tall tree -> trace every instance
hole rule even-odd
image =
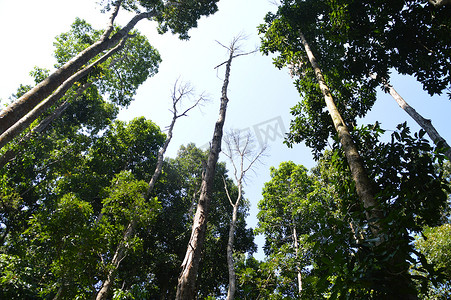
[[[226,191],[229,202],[233,209],[228,237],[227,250],[227,256],[229,279],[229,283],[227,295],[227,299],[230,300],[234,299],[236,290],[236,279],[234,258],[234,241],[238,218],[238,211],[243,195],[243,185],[248,171],[252,170],[253,166],[260,160],[266,149],[266,146],[261,147],[258,151],[253,150],[256,146],[250,134],[244,135],[239,131],[232,131],[226,135],[224,142],[226,146],[226,150],[222,152],[229,160],[233,167],[233,172],[236,183],[237,181],[238,194],[235,200],[232,199],[228,191],[228,187],[224,178],[224,187]]]
[[[229,83],[230,71],[231,64],[236,50],[238,40],[234,39],[229,48],[229,58],[226,63],[225,79],[223,85],[220,106],[219,117],[215,125],[213,136],[211,143],[208,159],[206,166],[205,171],[202,175],[202,182],[199,199],[195,215],[193,220],[192,233],[187,248],[184,260],[182,264],[182,270],[178,282],[176,299],[194,299],[196,281],[206,230],[209,207],[211,200],[211,196],[216,165],[221,149],[221,143],[223,135],[223,128],[225,120],[228,102],[227,91]]]
[[[43,295],[73,298],[77,295],[85,299],[95,291],[95,283],[104,279],[112,254],[120,241],[128,223],[135,219],[145,225],[154,217],[146,218],[151,214],[155,215],[156,199],[145,203],[142,195],[145,191],[147,183],[132,178],[148,178],[148,171],[155,163],[157,152],[164,139],[158,128],[153,123],[142,118],[126,124],[122,122],[113,123],[101,137],[95,137],[91,142],[82,132],[76,131],[80,137],[79,141],[66,134],[62,140],[53,140],[57,147],[51,148],[45,153],[40,153],[33,148],[25,151],[23,157],[40,155],[40,157],[50,156],[50,160],[43,162],[44,168],[34,162],[30,164],[39,170],[34,170],[25,165],[19,168],[23,161],[9,165],[2,170],[2,183],[15,190],[22,198],[17,211],[6,214],[6,224],[10,227],[1,251],[9,257],[17,257],[20,262],[19,268],[26,267],[32,275],[28,278],[16,268],[14,274],[26,282],[22,291],[38,297],[39,289]],[[139,250],[140,236],[129,242],[130,249]],[[124,169],[130,170],[121,176],[124,180],[115,179],[116,175]],[[81,270],[78,277],[68,275],[77,268]],[[73,222],[73,231],[69,232],[72,226],[61,226]],[[67,153],[62,158],[59,151]],[[80,218],[70,218],[79,214]],[[32,264],[35,259],[40,263]],[[6,285],[15,283],[6,281]],[[56,161],[53,156],[61,158]],[[85,139],[90,142],[81,143]]]
[[[248,54],[246,53],[240,53],[238,45],[242,37],[239,36],[234,38],[228,47],[223,45],[229,52],[229,59],[215,68],[225,65],[226,70],[221,93],[221,99],[219,113],[219,117],[215,125],[212,141],[211,142],[209,155],[204,174],[202,176],[202,182],[198,204],[193,222],[191,238],[188,244],[186,253],[178,283],[176,299],[194,299],[195,293],[196,279],[204,241],[207,223],[207,220],[216,165],[221,149],[221,143],[223,135],[223,128],[226,115],[228,100],[227,91],[229,83],[231,65],[233,59],[239,56]]]
[[[178,112],[179,106],[181,106],[182,99],[186,97],[190,97],[194,90],[187,84],[179,86],[177,82],[174,85],[172,96],[172,114],[173,114],[171,123],[168,127],[168,131],[166,140],[162,146],[158,153],[156,165],[154,172],[147,186],[147,191],[142,193],[142,197],[149,201],[153,189],[162,172],[164,157],[164,155],[171,141],[175,124],[178,119],[183,116],[186,116],[189,111],[202,103],[205,99],[202,95],[189,107],[183,110],[183,112]],[[96,298],[97,300],[106,299],[110,293],[114,282],[115,274],[125,256],[130,243],[134,236],[136,227],[138,224],[138,218],[129,218],[129,222],[124,231],[122,241],[118,244],[113,256],[110,269],[109,270],[106,279],[103,281],[102,286],[98,293]]]
[[[360,65],[346,56],[354,49],[338,38],[332,39],[333,31],[322,30],[329,29],[334,15],[330,13],[327,3],[319,1],[294,1],[286,0],[275,15],[269,14],[266,19],[266,24],[262,25],[260,32],[264,34],[262,48],[264,52],[280,52],[275,62],[279,67],[289,64],[294,65],[297,88],[305,97],[293,111],[297,116],[292,125],[291,141],[300,141],[305,139],[307,144],[313,147],[315,152],[324,147],[334,127],[337,133],[350,169],[358,196],[369,226],[372,230],[374,239],[368,252],[375,254],[381,246],[390,248],[388,238],[397,239],[397,237],[385,234],[384,225],[391,210],[384,210],[382,198],[373,191],[374,183],[370,181],[367,174],[373,171],[363,163],[366,156],[360,157],[355,142],[357,136],[352,137],[344,121],[353,126],[356,117],[364,115],[374,102],[374,92],[375,84],[348,70],[354,68],[368,72],[370,68],[362,70]],[[399,294],[408,297],[417,298],[412,280],[409,276],[406,262],[408,249],[404,248],[393,256],[392,263],[398,270],[392,273],[404,275],[394,280],[401,284],[396,289]],[[382,64],[379,68],[373,66],[383,76],[386,65]],[[325,119],[325,107],[332,118],[332,124]],[[318,62],[313,54],[313,48],[319,54]],[[325,101],[326,106],[318,101],[321,94]],[[324,74],[319,68],[319,61],[325,69]],[[308,44],[306,36],[313,44]],[[334,102],[332,96],[338,100]],[[362,101],[355,101],[361,97]]]
[[[439,146],[444,148],[444,152],[448,159],[451,160],[451,148],[444,138],[441,136],[432,124],[431,120],[425,118],[421,115],[412,107],[407,103],[404,99],[394,88],[390,83],[383,79],[383,86],[405,112],[416,121],[416,122],[428,135],[433,142]],[[374,79],[378,77],[374,74],[369,75]]]
[[[217,11],[217,0],[212,0],[199,2],[191,0],[175,1],[134,1],[108,0],[103,2],[106,11],[112,11],[106,28],[98,40],[94,41],[86,48],[81,51],[74,57],[33,88],[0,112],[0,133],[4,132],[18,121],[43,100],[49,96],[59,87],[64,83],[71,84],[69,78],[77,72],[84,66],[104,51],[112,48],[119,44],[124,38],[127,38],[130,32],[138,22],[144,19],[156,20],[159,24],[161,33],[170,29],[174,33],[179,33],[181,38],[188,38],[188,30],[193,27],[197,26],[197,22],[200,17],[205,15],[207,16]],[[134,17],[120,30],[115,30],[114,23],[121,7],[125,9],[136,13]]]
[[[161,61],[159,54],[149,43],[146,38],[136,31],[131,31],[133,38],[125,38],[115,47],[89,65],[74,74],[49,97],[40,103],[20,120],[0,135],[0,147],[2,147],[27,128],[33,122],[57,103],[64,96],[66,104],[60,104],[59,112],[46,122],[50,121],[67,108],[75,97],[68,91],[76,89],[79,94],[88,86],[94,84],[103,95],[108,95],[110,101],[121,106],[127,106],[133,98],[139,85],[143,83],[149,76],[153,76],[158,70],[158,65]],[[101,35],[100,31],[94,29],[84,21],[77,18],[71,26],[71,30],[58,36],[55,43],[55,55],[58,65],[63,65],[80,51],[86,47]],[[39,76],[41,81],[46,77]]]

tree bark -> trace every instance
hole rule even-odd
[[[205,238],[208,214],[215,173],[216,165],[221,149],[221,142],[223,135],[223,128],[225,120],[228,100],[227,93],[228,84],[229,84],[230,69],[233,58],[234,49],[232,45],[230,49],[230,55],[226,65],[225,78],[223,83],[221,100],[218,120],[216,122],[205,172],[202,179],[201,190],[196,212],[194,217],[191,236],[187,248],[186,254],[181,266],[182,270],[178,280],[176,300],[190,300],[195,298],[195,292],[196,281],[202,249]]]
[[[132,220],[128,225],[124,233],[122,242],[117,247],[112,259],[111,265],[112,265],[108,272],[106,280],[103,282],[102,286],[97,295],[96,300],[108,299],[107,298],[111,291],[112,286],[114,282],[116,272],[121,262],[126,256],[127,244],[128,240],[133,236],[134,229],[136,226],[136,221]]]
[[[236,290],[236,276],[234,266],[233,252],[234,242],[234,235],[236,227],[237,217],[239,202],[238,202],[233,205],[232,219],[230,223],[229,235],[228,239],[227,248],[227,258],[229,277],[229,285],[228,289],[227,300],[233,300]]]
[[[421,128],[426,131],[426,132],[433,142],[437,145],[439,145],[445,149],[445,154],[448,159],[451,160],[451,148],[444,138],[440,135],[433,125],[430,119],[426,119],[423,117],[412,107],[404,100],[387,80],[381,79],[384,86],[402,109],[411,117],[412,117]],[[374,74],[370,74],[371,78],[375,79],[378,77]]]
[[[175,94],[176,92],[174,87],[173,102],[173,117],[170,125],[169,126],[167,138],[161,149],[159,150],[156,167],[152,177],[148,185],[148,188],[145,195],[145,199],[149,200],[154,187],[162,171],[164,159],[164,155],[169,145],[173,135],[173,129],[178,118],[186,115],[187,112],[199,104],[203,100],[202,96],[190,107],[180,114],[177,111],[177,106],[185,94],[185,88],[181,89],[179,98]],[[129,224],[126,232],[124,235],[122,243],[119,244],[115,252],[112,263],[113,267],[109,272],[103,285],[97,296],[96,300],[107,299],[114,281],[116,270],[118,269],[119,265],[125,254],[126,246],[129,239],[133,236],[137,223],[135,220],[131,220]]]
[[[227,258],[229,278],[229,282],[227,300],[233,300],[236,292],[236,277],[233,254],[234,242],[234,238],[238,216],[238,210],[242,196],[243,184],[246,174],[260,158],[264,153],[266,149],[266,145],[263,145],[260,151],[256,152],[252,151],[253,145],[253,141],[250,134],[246,135],[243,142],[240,131],[233,131],[226,135],[225,141],[226,149],[223,153],[230,161],[233,167],[235,179],[237,183],[238,194],[235,201],[232,200],[228,190],[225,178],[223,178],[225,192],[232,207],[232,217],[230,223],[229,233],[227,247]],[[235,159],[239,160],[239,167],[235,164]],[[245,167],[245,160],[248,162]]]
[[[152,11],[138,14],[132,18],[126,26],[110,37],[113,27],[113,23],[122,1],[117,1],[115,5],[114,11],[110,18],[110,22],[108,27],[100,39],[81,52],[21,97],[12,103],[5,109],[0,112],[0,134],[4,132],[22,118],[44,99],[51,95],[53,91],[74,74],[84,65],[100,53],[113,47],[121,41],[134,27],[142,19],[154,17],[156,13]]]
[[[348,164],[350,168],[353,180],[355,182],[356,190],[360,200],[364,206],[367,219],[370,223],[373,234],[378,238],[383,238],[378,235],[380,230],[377,220],[383,218],[383,213],[381,211],[372,191],[372,185],[368,177],[357,148],[351,137],[350,133],[335,104],[329,89],[322,74],[321,70],[302,32],[300,32],[299,35],[306,52],[309,60],[313,68],[326,104],[344,151]]]
[[[238,181],[238,195],[235,203],[233,203],[229,194],[225,180],[224,181],[224,185],[228,198],[233,209],[232,212],[232,218],[230,224],[228,240],[227,247],[227,259],[229,278],[229,283],[227,296],[227,300],[233,300],[236,290],[236,275],[234,267],[233,251],[234,245],[234,236],[236,228],[237,219],[238,211],[239,206],[242,195],[242,184],[241,180]],[[241,179],[243,175],[241,173]]]
[[[25,130],[30,124],[59,100],[76,81],[85,76],[98,64],[102,63],[124,46],[126,41],[126,36],[119,44],[93,63],[74,74],[61,84],[53,94],[33,108],[24,116],[0,135],[0,149],[15,137]]]
[[[293,225],[293,236],[295,251],[296,259],[298,259],[299,255],[299,246],[298,241],[296,228],[294,223]],[[298,265],[297,275],[298,283],[298,290],[299,296],[301,296],[303,287],[302,286],[302,278],[301,269]]]
[[[310,62],[313,68],[329,112],[331,116],[341,144],[343,148],[356,188],[357,194],[365,209],[365,213],[371,230],[375,239],[377,239],[376,245],[387,242],[383,236],[379,220],[383,219],[383,211],[381,211],[372,191],[371,183],[368,177],[361,158],[349,132],[335,104],[329,89],[326,84],[320,68],[302,32],[299,32],[301,41],[304,47]],[[406,262],[396,256],[392,258],[394,266],[401,266],[400,268],[396,267],[395,272],[389,270],[385,271],[392,276],[392,281],[400,281],[398,282],[389,282],[402,288],[404,290],[389,291],[391,297],[402,297],[402,299],[418,299],[417,293],[413,286],[408,274],[408,268],[404,268]]]

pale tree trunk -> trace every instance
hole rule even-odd
[[[146,200],[149,200],[154,187],[162,171],[164,159],[164,155],[169,145],[173,135],[173,129],[178,118],[185,116],[192,109],[200,104],[200,103],[206,99],[202,95],[195,101],[193,105],[188,108],[181,113],[177,112],[177,107],[185,96],[191,94],[192,90],[187,83],[177,89],[177,81],[174,85],[174,89],[172,97],[173,103],[172,111],[173,115],[171,123],[168,127],[168,131],[167,138],[161,149],[159,150],[156,167],[152,177],[148,185],[147,193],[144,195]],[[131,220],[124,235],[121,243],[117,246],[112,263],[113,267],[109,272],[106,279],[97,295],[96,300],[100,300],[107,299],[108,295],[109,295],[114,282],[116,272],[119,267],[120,263],[125,256],[126,252],[126,247],[130,238],[132,238],[137,224],[136,220]]]
[[[234,235],[236,227],[238,209],[239,205],[239,200],[233,206],[232,219],[230,223],[229,235],[228,239],[227,248],[227,258],[229,277],[229,284],[227,296],[227,300],[233,300],[236,290],[236,276],[235,272],[233,255],[234,239]],[[239,196],[241,196],[240,189],[240,185],[239,188]]]
[[[118,246],[113,256],[111,264],[113,266],[109,269],[106,280],[103,283],[101,288],[98,293],[96,299],[97,300],[107,299],[107,298],[111,291],[111,288],[114,283],[114,278],[121,261],[125,258],[126,254],[127,247],[127,243],[129,239],[133,237],[133,232],[136,225],[136,221],[132,220],[128,225],[123,235],[122,242]]]
[[[85,76],[97,65],[105,61],[124,46],[127,38],[124,38],[119,44],[93,63],[77,72],[61,84],[53,94],[30,110],[27,114],[11,126],[0,135],[0,149],[15,137],[25,130],[30,124],[59,100],[76,81]]]
[[[226,67],[225,76],[222,88],[222,93],[219,113],[219,117],[215,125],[214,131],[207,163],[205,171],[203,175],[200,194],[196,212],[193,221],[192,232],[187,247],[185,257],[181,265],[181,273],[178,279],[176,298],[178,300],[189,300],[194,299],[197,275],[199,267],[203,245],[205,238],[209,208],[215,173],[216,165],[221,149],[221,143],[223,135],[223,130],[226,114],[228,101],[227,92],[229,81],[231,64],[234,57],[235,46],[233,42],[229,50],[230,53],[229,58],[226,62]]]
[[[232,207],[232,217],[230,223],[229,233],[227,247],[227,258],[229,278],[229,285],[228,289],[227,300],[233,300],[236,290],[236,276],[233,256],[234,238],[236,227],[240,202],[242,197],[243,181],[245,180],[246,174],[263,155],[267,148],[264,144],[258,152],[254,152],[252,149],[254,146],[254,142],[250,134],[245,135],[243,140],[240,131],[232,131],[226,135],[225,140],[226,150],[222,152],[230,161],[233,167],[235,179],[237,183],[238,194],[234,203],[228,191],[228,190],[225,178],[223,178],[224,186],[228,199]],[[236,161],[238,159],[238,167]],[[245,161],[249,162],[245,165]]]
[[[449,145],[446,141],[438,132],[432,124],[431,120],[423,117],[412,107],[404,100],[387,80],[381,79],[384,86],[402,109],[411,117],[412,117],[421,128],[426,131],[426,132],[433,142],[437,145],[439,145],[445,149],[445,154],[450,161],[451,159],[451,149]],[[378,77],[374,74],[370,74],[371,78],[375,79]]]
[[[356,187],[356,190],[360,200],[364,206],[367,219],[371,225],[371,228],[376,237],[380,238],[379,233],[380,229],[377,221],[383,217],[383,213],[381,211],[372,191],[372,186],[365,169],[357,148],[351,137],[350,133],[337,108],[317,62],[302,32],[300,32],[300,38],[307,54],[309,60],[313,68],[330,115],[337,133],[351,171],[352,177]]]
[[[293,225],[293,237],[295,252],[296,259],[300,258],[299,257],[299,246],[296,228],[294,223]],[[297,274],[298,284],[298,291],[300,297],[302,294],[302,279],[301,268],[297,262],[298,266]]]
[[[114,21],[118,13],[122,1],[116,1],[108,25],[101,38],[69,61],[33,88],[11,104],[5,109],[0,112],[0,134],[4,132],[22,118],[43,100],[49,96],[62,84],[82,67],[99,54],[115,46],[124,38],[128,35],[128,34],[140,20],[156,16],[154,11],[141,13],[133,17],[127,25],[110,37],[114,27]]]
[[[304,46],[306,52],[309,60],[313,68],[329,112],[331,116],[341,144],[347,160],[356,189],[358,196],[364,207],[366,216],[371,230],[374,236],[379,241],[375,244],[379,245],[383,242],[387,242],[383,236],[379,220],[383,219],[383,211],[381,211],[372,191],[371,183],[368,177],[361,158],[349,132],[337,108],[317,62],[302,32],[299,32],[301,41]],[[395,276],[391,279],[402,283],[393,282],[394,285],[403,286],[404,291],[390,291],[394,295],[403,297],[406,299],[417,299],[416,290],[412,288],[412,284],[408,277],[408,265],[403,261],[399,259],[395,256],[392,260],[394,265],[402,267],[395,267],[396,270],[387,270],[387,273]]]

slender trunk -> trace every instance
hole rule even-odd
[[[133,17],[126,26],[110,37],[109,37],[113,29],[113,23],[118,11],[121,1],[117,1],[114,11],[110,19],[110,23],[108,28],[100,39],[73,58],[33,88],[11,104],[5,109],[0,112],[0,135],[22,118],[44,99],[51,95],[54,90],[55,90],[92,59],[102,52],[111,48],[118,44],[134,27],[139,21],[146,18],[150,18],[155,16],[155,12],[149,12],[141,13]]]
[[[426,132],[433,142],[437,145],[439,145],[445,149],[445,154],[450,161],[451,159],[451,149],[449,145],[446,141],[438,132],[432,124],[431,120],[423,117],[412,107],[404,100],[387,80],[383,79],[382,82],[384,86],[402,109],[411,117],[412,117],[421,128],[426,131]],[[376,74],[370,74],[371,78],[376,79]]]
[[[170,125],[168,133],[167,138],[163,146],[160,150],[158,154],[158,156],[156,168],[152,177],[148,185],[148,189],[146,195],[146,200],[149,200],[150,198],[151,193],[158,179],[161,174],[164,160],[164,155],[172,138],[172,134],[173,130],[177,117],[175,114]]]
[[[58,289],[57,293],[54,297],[53,300],[57,300],[61,299],[62,296],[64,292],[64,287],[62,286],[61,285]]]
[[[167,138],[161,149],[160,149],[158,154],[156,167],[152,177],[148,185],[148,188],[145,195],[144,194],[146,200],[149,200],[154,187],[162,171],[164,159],[164,155],[171,141],[173,134],[173,130],[177,119],[182,116],[186,114],[186,112],[195,106],[199,103],[199,101],[194,105],[188,109],[183,113],[179,115],[177,113],[176,105],[183,96],[182,94],[179,99],[173,95],[173,117],[170,125],[169,126]],[[123,242],[119,244],[116,250],[114,257],[118,257],[117,262],[118,263],[114,263],[114,258],[113,259],[113,267],[108,274],[107,278],[97,296],[97,300],[104,299],[107,297],[114,281],[115,273],[119,266],[121,259],[119,253],[125,253],[125,248],[128,241],[133,235],[133,233],[137,224],[136,220],[131,220],[128,226],[127,232],[124,235]]]
[[[367,219],[371,225],[372,231],[377,237],[381,238],[379,234],[380,229],[376,222],[384,216],[382,212],[379,208],[372,191],[372,186],[365,169],[357,148],[351,137],[350,133],[337,108],[317,62],[303,34],[300,32],[301,43],[303,44],[309,60],[313,68],[329,112],[341,143],[349,166],[351,171],[352,177],[355,183],[357,194],[365,209]]]
[[[296,259],[298,259],[299,255],[299,246],[298,241],[296,228],[293,223],[293,236],[295,251]],[[301,269],[299,265],[298,267],[297,273],[298,285],[298,291],[300,297],[302,294],[302,278]]]
[[[29,112],[7,130],[3,132],[0,136],[0,148],[1,148],[27,128],[31,123],[58,101],[75,82],[81,78],[85,76],[98,64],[102,63],[106,60],[112,55],[121,49],[125,45],[126,39],[125,37],[119,44],[104,55],[100,58],[88,66],[77,72],[68,79],[62,83],[54,93],[48,98],[37,105]]]
[[[228,289],[227,300],[233,300],[236,290],[236,276],[234,266],[233,252],[234,242],[234,236],[236,227],[238,207],[238,203],[233,206],[232,219],[230,225],[228,241],[227,246],[227,258],[229,277],[229,284]]]
[[[126,256],[127,244],[128,241],[133,235],[134,230],[136,226],[136,221],[132,220],[128,225],[124,233],[122,241],[118,246],[114,254],[111,262],[112,266],[109,270],[107,276],[106,280],[103,282],[102,286],[97,295],[96,300],[106,299],[110,293],[112,286],[114,282],[116,272],[121,262]]]
[[[228,100],[227,95],[227,91],[229,80],[231,63],[233,58],[233,49],[232,47],[226,66],[225,78],[223,83],[219,117],[216,122],[209,155],[205,172],[202,179],[201,190],[196,212],[194,217],[191,236],[187,248],[186,254],[181,266],[182,270],[178,280],[176,300],[190,300],[195,298],[195,289],[196,281],[203,244],[205,239],[207,220],[216,165],[221,149],[221,142],[223,135],[223,128],[225,120]]]
[[[381,228],[379,220],[383,219],[383,211],[381,211],[372,191],[371,183],[367,175],[361,158],[349,132],[334,102],[318,64],[303,34],[300,31],[300,38],[313,68],[328,109],[331,116],[341,144],[343,148],[356,188],[357,194],[365,209],[365,214],[373,234],[378,241],[378,245],[385,241]],[[390,296],[402,297],[406,299],[418,299],[414,288],[408,274],[408,268],[405,268],[406,263],[404,259],[395,255],[391,260],[396,270],[387,270],[387,275],[393,276],[388,283],[399,287],[400,289],[389,291]],[[386,245],[390,248],[390,244]]]
[[[235,203],[232,202],[227,188],[225,180],[224,181],[225,188],[228,197],[233,209],[232,214],[232,218],[230,224],[228,240],[227,247],[227,258],[229,278],[229,285],[228,289],[227,300],[233,300],[236,290],[236,276],[234,266],[233,252],[234,242],[234,236],[236,228],[237,219],[238,211],[239,206],[242,195],[242,185],[241,181],[238,181],[238,195]]]

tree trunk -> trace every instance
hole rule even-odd
[[[238,195],[235,204],[230,201],[232,205],[233,209],[232,214],[232,219],[230,223],[230,226],[227,247],[227,258],[229,278],[229,285],[228,289],[227,300],[233,300],[236,290],[236,276],[234,266],[233,252],[234,242],[234,236],[236,227],[238,210],[240,202],[242,195],[242,186],[241,182],[238,182]],[[227,192],[227,187],[226,190]],[[228,196],[228,191],[227,194]]]
[[[293,225],[293,236],[295,251],[296,259],[298,259],[299,255],[299,246],[298,241],[296,228],[294,224]],[[300,297],[302,294],[302,278],[301,269],[299,265],[298,267],[297,273],[298,285],[298,291]]]
[[[92,59],[102,52],[118,44],[134,27],[140,20],[155,16],[155,12],[149,12],[141,13],[133,17],[126,26],[110,37],[109,37],[114,27],[113,23],[122,1],[117,1],[108,27],[100,39],[73,58],[21,97],[12,103],[5,109],[0,112],[0,135],[22,118],[44,99],[51,95],[53,91],[59,87],[64,82]]]
[[[423,117],[412,107],[404,100],[387,80],[383,79],[382,78],[382,82],[384,86],[402,109],[413,118],[420,127],[425,130],[428,135],[435,144],[439,145],[445,149],[445,154],[450,161],[451,159],[451,149],[449,145],[444,138],[440,135],[432,124],[431,120]],[[370,77],[376,80],[376,75],[371,73]]]
[[[162,171],[164,159],[164,155],[171,141],[173,134],[173,129],[178,118],[185,115],[190,110],[199,104],[199,102],[203,99],[202,97],[192,106],[186,110],[181,114],[177,114],[177,105],[181,99],[185,95],[182,91],[180,97],[176,97],[174,90],[173,101],[173,117],[170,125],[169,126],[167,138],[161,149],[159,150],[156,167],[152,177],[148,185],[148,188],[144,196],[146,200],[149,200],[154,187]],[[120,262],[122,259],[119,254],[125,253],[127,242],[133,235],[133,233],[137,224],[135,220],[131,220],[129,224],[127,229],[126,234],[124,234],[123,242],[119,244],[114,255],[113,260],[113,268],[109,272],[107,278],[97,296],[97,300],[104,299],[109,295],[112,285],[114,281],[115,273],[119,266]],[[114,257],[119,257],[116,259],[117,263],[114,262],[115,258]]]
[[[127,244],[128,241],[133,235],[134,230],[136,226],[136,221],[132,220],[129,224],[123,235],[123,240],[118,246],[114,254],[111,262],[112,266],[109,270],[107,276],[106,280],[103,282],[102,286],[97,295],[96,300],[103,300],[107,298],[111,291],[114,281],[116,272],[121,262],[126,256]]]
[[[125,45],[126,37],[119,44],[93,63],[77,72],[61,84],[55,92],[48,98],[37,105],[29,112],[0,135],[0,149],[15,137],[25,130],[30,124],[59,100],[76,81],[85,76],[98,64],[102,63],[119,50]]]
[[[371,183],[368,177],[361,158],[359,154],[356,146],[353,141],[349,131],[338,110],[335,104],[329,89],[325,81],[320,68],[302,32],[300,32],[299,35],[306,52],[309,60],[313,68],[329,112],[341,143],[349,166],[351,171],[352,177],[355,183],[357,194],[365,209],[366,216],[371,226],[372,231],[375,236],[380,238],[379,233],[380,229],[376,222],[384,216],[380,208],[374,197]]]
[[[383,217],[383,211],[380,210],[372,191],[371,183],[367,175],[361,158],[349,132],[334,102],[318,64],[302,32],[300,32],[300,38],[316,76],[325,101],[344,151],[356,188],[357,194],[365,209],[365,214],[374,237],[379,241],[375,244],[379,245],[383,242],[387,242],[383,236],[379,222]],[[390,296],[405,299],[418,299],[417,292],[413,286],[408,273],[408,268],[403,268],[406,264],[404,258],[395,255],[391,260],[396,268],[395,272],[388,270],[386,272],[391,278],[386,281],[401,289],[388,291]],[[387,244],[388,248],[392,245]]]
[[[202,179],[201,190],[196,212],[194,217],[191,236],[187,248],[186,254],[181,266],[182,270],[178,280],[176,300],[190,300],[195,298],[195,287],[201,254],[206,232],[207,220],[212,191],[216,165],[221,149],[221,142],[223,135],[223,128],[225,120],[228,100],[227,95],[227,90],[229,82],[230,70],[234,50],[232,46],[230,50],[230,55],[226,65],[225,79],[223,83],[219,117],[215,125],[214,134],[212,140],[206,168],[205,172]]]

